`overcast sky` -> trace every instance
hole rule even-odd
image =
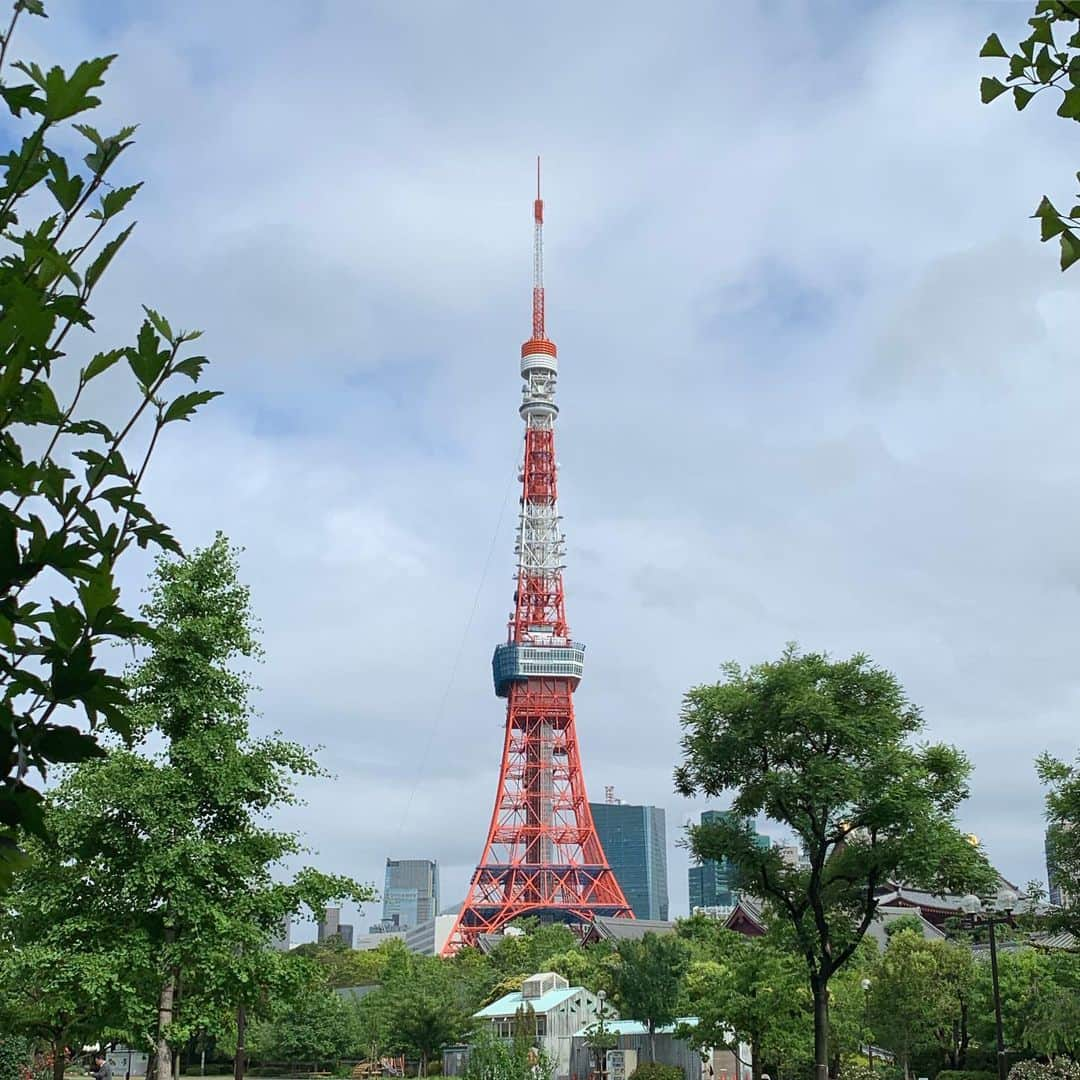
[[[127,174],[148,181],[136,204],[139,228],[96,299],[102,345],[131,339],[144,302],[205,333],[209,384],[227,391],[192,424],[170,430],[150,477],[150,500],[187,546],[206,543],[218,527],[239,544],[265,638],[259,725],[317,745],[335,780],[306,786],[306,803],[281,819],[306,832],[322,866],[380,884],[386,856],[438,858],[445,904],[459,899],[481,850],[494,796],[504,712],[491,690],[489,660],[511,606],[516,463],[520,450],[518,347],[529,331],[533,156],[544,154],[549,331],[560,347],[560,495],[568,541],[568,616],[589,657],[576,705],[588,788],[667,809],[672,913],[687,911],[686,853],[674,847],[685,820],[705,807],[672,794],[681,693],[717,676],[721,662],[774,659],[789,640],[842,656],[861,649],[896,673],[925,713],[929,737],[962,745],[976,766],[963,821],[1011,879],[1042,878],[1042,795],[1031,763],[1038,752],[1075,753],[1080,682],[1080,381],[1076,361],[1080,269],[1061,277],[1028,216],[1044,191],[1069,206],[1080,156],[1076,129],[1038,101],[1020,117],[1007,101],[980,105],[978,49],[989,30],[1017,39],[1032,2],[796,1],[521,5],[423,0],[52,1],[48,23],[28,21],[15,54],[53,61],[118,51],[98,126],[140,123]]]

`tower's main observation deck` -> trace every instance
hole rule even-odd
[[[506,642],[496,647],[492,662],[495,693],[508,701],[502,761],[489,834],[466,898],[444,951],[450,953],[524,915],[566,923],[584,931],[596,916],[634,917],[600,846],[584,786],[572,699],[584,671],[584,645],[571,640],[565,614],[563,578],[565,547],[557,505],[557,467],[554,444],[558,359],[556,345],[546,337],[543,274],[543,202],[540,196],[538,160],[534,224],[533,336],[521,348],[522,401],[518,411],[525,423],[521,505],[515,548],[517,559],[516,589]]]

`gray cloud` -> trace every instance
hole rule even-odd
[[[512,591],[513,469],[520,447],[516,348],[528,329],[531,155],[545,152],[550,324],[562,358],[560,447],[571,623],[590,651],[577,706],[589,787],[666,806],[671,836],[700,808],[671,794],[681,693],[717,675],[721,661],[771,658],[791,639],[841,654],[864,649],[899,675],[925,712],[930,736],[963,744],[977,766],[965,820],[1011,877],[1040,875],[1041,795],[1030,762],[1037,751],[1074,752],[1079,565],[1075,554],[1077,463],[1074,285],[1057,278],[1026,217],[1039,195],[1075,170],[1053,116],[979,105],[977,48],[986,33],[1023,20],[1010,6],[795,2],[747,6],[625,4],[617,21],[601,7],[549,4],[540,23],[514,7],[237,3],[115,5],[107,28],[93,3],[32,32],[60,60],[103,48],[121,52],[106,104],[111,118],[143,123],[129,169],[148,179],[136,239],[101,295],[99,337],[120,337],[150,302],[184,325],[203,325],[222,402],[167,442],[152,478],[154,501],[190,544],[222,527],[240,544],[265,634],[260,723],[322,746],[335,782],[305,786],[306,803],[283,818],[308,834],[326,866],[378,881],[386,855],[440,857],[447,900],[461,894],[488,825],[503,717],[489,686],[489,649],[503,634]],[[686,905],[685,853],[671,858],[673,910]]]

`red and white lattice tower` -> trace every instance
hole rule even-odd
[[[522,346],[520,371],[525,384],[519,413],[525,422],[521,509],[515,549],[518,557],[515,602],[506,643],[497,646],[493,659],[494,692],[507,700],[504,748],[493,814],[483,854],[444,952],[450,953],[524,915],[568,924],[585,933],[595,916],[634,917],[603,852],[592,817],[582,773],[572,697],[583,672],[584,646],[571,640],[565,616],[563,578],[564,543],[558,512],[554,438],[557,349],[545,334],[542,250],[543,203],[540,194],[538,159],[534,251],[533,325],[531,338]]]

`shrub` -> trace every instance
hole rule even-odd
[[[681,1067],[655,1062],[640,1063],[631,1076],[630,1080],[685,1080],[685,1074]]]
[[[28,1069],[31,1058],[31,1048],[29,1043],[26,1039],[14,1035],[0,1034],[0,1080],[20,1080],[24,1073]]]
[[[890,1080],[899,1075],[899,1070],[890,1062],[876,1062],[872,1069],[864,1059],[842,1061],[839,1073],[840,1080]]]
[[[1008,1080],[1080,1080],[1080,1064],[1070,1058],[1059,1057],[1048,1063],[1043,1063],[1033,1060],[1019,1062],[1012,1067],[1008,1075]]]
[[[936,1080],[997,1080],[996,1074],[990,1071],[972,1070],[942,1070],[937,1075]]]

